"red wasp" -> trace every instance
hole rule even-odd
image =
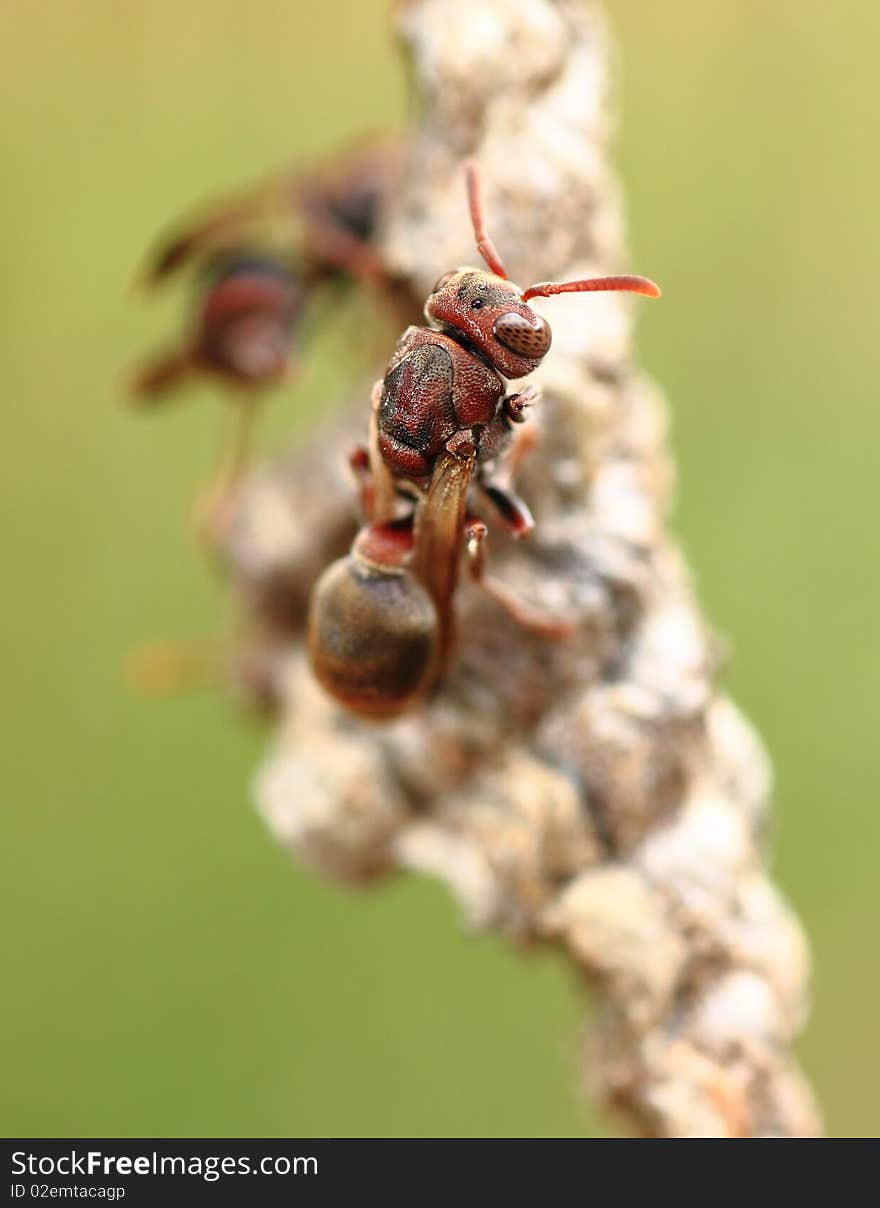
[[[196,269],[196,290],[186,333],[179,345],[153,358],[138,370],[133,381],[134,394],[144,404],[162,403],[191,378],[204,375],[222,384],[237,405],[236,422],[209,496],[208,520],[225,502],[245,466],[256,403],[294,368],[294,347],[314,299],[355,280],[380,290],[390,285],[371,245],[380,206],[396,169],[397,151],[387,143],[369,144],[311,172],[282,174],[236,199],[214,206],[160,246],[143,275],[144,283],[153,287],[187,267]]]
[[[561,283],[541,282],[523,291],[511,282],[485,228],[477,168],[466,165],[467,196],[477,248],[490,271],[465,266],[441,276],[423,308],[429,326],[409,327],[400,338],[384,378],[374,389],[369,450],[357,450],[352,462],[361,479],[361,497],[367,520],[348,555],[326,569],[313,590],[309,620],[309,648],[314,674],[331,695],[352,711],[372,717],[392,717],[433,686],[445,666],[452,638],[453,604],[463,543],[473,576],[519,625],[559,638],[572,631],[570,623],[535,612],[485,573],[485,523],[468,512],[469,491],[475,485],[514,536],[523,537],[534,525],[526,504],[488,472],[499,459],[510,454],[514,430],[538,395],[533,386],[508,395],[504,381],[521,378],[537,369],[552,344],[549,324],[528,305],[529,299],[566,293],[615,290],[659,297],[660,289],[644,276],[609,276]],[[409,499],[409,510],[401,516],[401,498]]]

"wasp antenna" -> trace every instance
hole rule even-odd
[[[661,296],[660,287],[648,278],[636,275],[620,275],[577,280],[563,283],[541,282],[531,286],[523,293],[522,298],[525,302],[534,297],[547,297],[565,293],[609,291],[617,291],[630,292],[653,298]]]
[[[502,279],[507,279],[507,273],[497,250],[486,232],[482,203],[480,175],[476,164],[472,159],[465,163],[465,172],[469,209],[478,251],[491,271]]]

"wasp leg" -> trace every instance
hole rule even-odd
[[[521,600],[513,590],[486,573],[487,557],[486,539],[487,531],[485,523],[476,517],[468,517],[465,524],[466,549],[471,576],[481,589],[503,609],[512,620],[525,629],[545,637],[560,639],[571,635],[577,627],[573,619],[554,615]]]
[[[493,481],[506,487],[511,486],[523,462],[540,439],[538,431],[532,426],[516,427],[502,406],[490,424],[481,431],[479,443],[479,461],[482,467],[491,464]]]
[[[369,452],[365,445],[356,445],[349,454],[349,465],[356,481],[361,511],[368,520],[373,516],[373,495],[374,495]]]
[[[364,518],[371,524],[375,521],[377,513],[376,489],[369,449],[366,445],[358,444],[350,451],[348,462],[357,486],[359,505]],[[414,484],[403,481],[395,483],[392,478],[391,484],[394,494],[393,516],[386,516],[385,523],[404,518],[404,508],[414,508],[424,493]]]
[[[242,392],[232,399],[233,410],[231,432],[221,436],[217,466],[213,478],[196,505],[195,514],[195,525],[198,536],[210,548],[220,543],[225,536],[232,516],[232,505],[235,494],[249,462],[259,396],[253,392]]]
[[[500,478],[506,485],[510,485],[516,477],[522,464],[539,442],[540,438],[540,431],[533,425],[515,429]]]
[[[528,408],[534,404],[540,397],[540,388],[531,383],[520,392],[505,396],[503,403],[504,412],[511,421],[518,424],[525,421]]]
[[[502,425],[506,428],[508,434],[506,444],[502,450],[504,456],[490,478],[483,469],[476,484],[511,535],[519,539],[531,532],[535,523],[530,509],[513,488],[513,482],[520,466],[539,438],[534,427],[512,429],[510,421],[503,411],[486,430],[491,433]]]
[[[536,524],[528,505],[512,490],[493,482],[479,483],[481,491],[490,503],[507,530],[516,538],[522,538],[531,532]]]
[[[367,516],[370,521],[376,523],[386,523],[394,519],[397,511],[397,497],[394,479],[381,453],[379,446],[379,427],[378,412],[381,404],[384,385],[383,380],[379,379],[374,384],[371,394],[371,413],[369,434],[368,463],[371,482],[369,505]]]

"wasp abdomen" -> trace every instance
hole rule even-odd
[[[437,641],[437,618],[435,606],[422,584],[407,569],[381,569],[367,564],[354,554],[337,561],[324,572],[314,590],[308,624],[308,640],[312,666],[319,681],[334,698],[354,712],[379,718],[398,714],[424,690],[432,665]]]

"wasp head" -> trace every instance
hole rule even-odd
[[[460,268],[441,277],[425,304],[425,316],[432,325],[464,338],[506,379],[516,379],[535,371],[550,348],[552,336],[548,323],[523,301],[519,288],[505,278],[474,268]]]

